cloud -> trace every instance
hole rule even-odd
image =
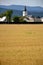
[[[33,6],[42,6],[43,8],[43,0],[0,0],[0,4],[5,5],[12,5],[10,4],[22,5]]]

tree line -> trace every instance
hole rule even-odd
[[[24,17],[22,16],[16,16],[12,17],[13,11],[11,10],[7,10],[7,11],[1,14],[0,13],[0,17],[6,16],[7,22],[0,22],[0,24],[3,23],[8,23],[8,24],[12,23],[10,24],[15,23],[15,24],[18,23],[22,24],[23,22],[23,24],[28,23],[32,24],[31,23],[33,24],[36,23],[34,24],[38,23],[39,25],[39,22],[28,22],[24,21],[25,15]],[[39,16],[38,18],[40,18]],[[43,23],[42,21],[41,23]],[[34,18],[34,17],[33,16],[33,18]]]
[[[11,22],[16,23],[18,23],[21,22],[19,23],[23,22],[27,22],[22,19],[25,17],[20,16],[16,16],[12,17],[13,11],[11,10],[7,10],[7,11],[1,14],[0,13],[0,17],[6,16],[7,22],[8,23],[13,23]]]

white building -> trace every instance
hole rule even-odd
[[[27,10],[25,5],[23,12],[23,16],[27,16]]]
[[[29,22],[34,22],[34,18],[32,18],[32,15],[28,15],[27,10],[25,5],[23,12],[23,16],[25,16],[24,21]]]
[[[41,19],[41,22],[43,22],[43,16]]]
[[[5,15],[4,17],[0,18],[0,22],[6,22],[7,20]]]
[[[23,19],[27,22],[34,22],[34,18],[31,17],[33,16],[27,16]]]

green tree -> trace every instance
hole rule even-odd
[[[20,19],[19,18],[21,17],[15,16],[14,15],[13,21],[16,23],[20,22]]]
[[[1,17],[5,16],[5,13],[1,13],[0,16]]]
[[[11,18],[13,11],[11,10],[7,10],[5,14],[6,14],[8,24],[10,21],[11,23]]]

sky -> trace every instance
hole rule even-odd
[[[43,0],[0,0],[0,5],[21,5],[32,6],[39,6],[43,7]]]

